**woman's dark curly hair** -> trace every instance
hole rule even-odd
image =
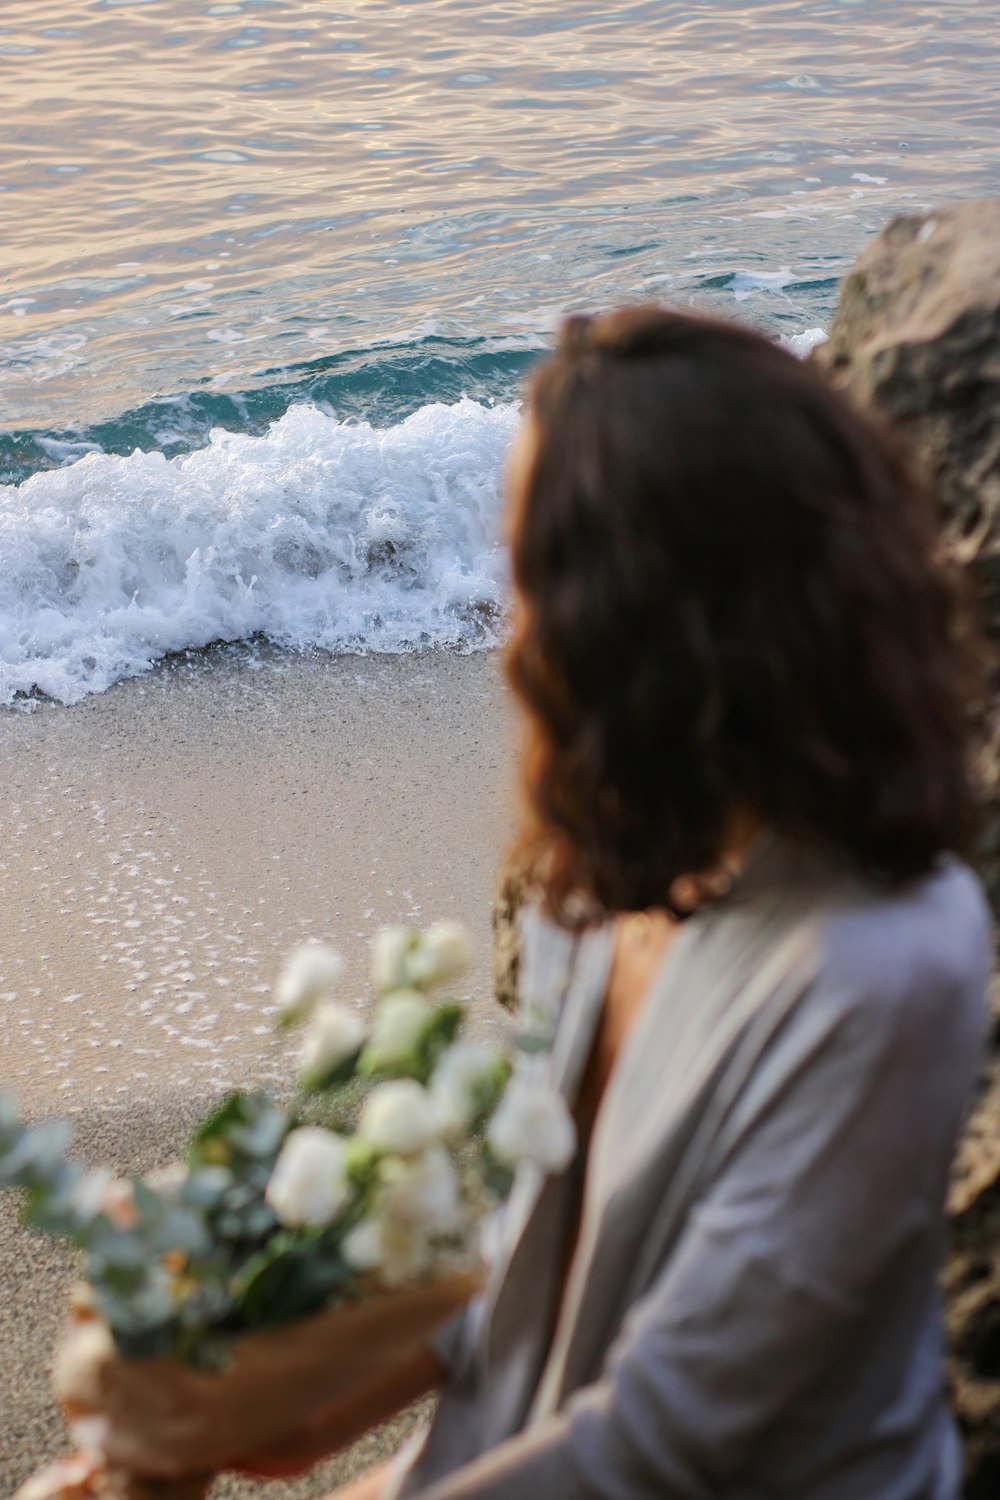
[[[710,867],[720,858],[737,810],[800,842],[839,853],[875,880],[893,885],[928,871],[941,851],[966,849],[975,823],[970,744],[979,685],[978,654],[954,576],[941,560],[934,507],[884,430],[849,406],[814,370],[748,328],[647,307],[567,320],[556,352],[533,378],[523,475],[514,475],[511,494],[515,627],[507,653],[507,674],[529,717],[524,773],[529,814],[520,850],[554,912],[568,922],[581,912],[670,907],[669,888],[678,876]]]

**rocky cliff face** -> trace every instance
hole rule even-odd
[[[960,1149],[949,1206],[952,1220],[952,1241],[944,1278],[949,1346],[949,1369],[954,1403],[965,1441],[967,1462],[966,1500],[995,1500],[1000,1494],[1000,986],[994,992],[992,1047],[982,1075],[978,1100]]]
[[[829,339],[811,357],[858,400],[885,413],[912,446],[943,500],[948,535],[981,578],[992,608],[990,623],[1000,638],[1000,420],[1000,202],[1000,198],[960,202],[922,215],[897,218],[863,250],[844,282]]]
[[[982,622],[993,645],[1000,645],[1000,198],[955,203],[922,215],[897,218],[863,250],[844,282],[828,342],[813,351],[812,359],[855,399],[883,414],[902,436],[940,498],[944,532],[950,552],[967,568],[979,601]],[[980,867],[996,909],[1000,914],[1000,681],[998,677],[983,771],[989,809]]]
[[[884,414],[901,434],[941,498],[944,535],[949,549],[970,571],[987,637],[1000,646],[1000,198],[952,204],[923,215],[897,218],[864,249],[844,283],[829,340],[812,356],[852,397]],[[994,995],[993,1044],[984,1069],[978,1102],[960,1150],[951,1199],[953,1237],[945,1276],[952,1385],[969,1458],[965,1500],[995,1500],[1000,1494],[1000,989]],[[1000,911],[1000,672],[994,683],[992,720],[983,770],[989,813],[981,865],[996,910]]]

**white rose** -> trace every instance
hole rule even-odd
[[[408,1160],[390,1159],[382,1164],[380,1174],[382,1189],[378,1201],[378,1211],[384,1220],[400,1220],[425,1235],[453,1233],[459,1229],[462,1221],[458,1177],[448,1152],[439,1146],[433,1146],[418,1156]]]
[[[376,1273],[385,1286],[402,1286],[420,1279],[432,1269],[435,1258],[433,1237],[457,1233],[463,1224],[458,1177],[449,1155],[440,1147],[433,1146],[412,1160],[391,1158],[382,1163],[380,1188],[372,1215],[350,1230],[341,1247],[343,1258],[352,1269],[365,1274]]]
[[[430,1081],[430,1091],[438,1107],[443,1127],[448,1134],[457,1135],[467,1130],[480,1110],[483,1091],[489,1087],[491,1075],[497,1063],[496,1055],[486,1046],[473,1042],[460,1041],[448,1048],[439,1059]]]
[[[471,960],[471,944],[465,927],[457,921],[441,921],[433,925],[423,934],[409,964],[412,982],[424,987],[446,984],[466,970]]]
[[[383,1258],[383,1244],[381,1226],[378,1221],[372,1218],[366,1218],[353,1227],[344,1238],[341,1244],[341,1253],[344,1260],[349,1267],[361,1273],[371,1273],[379,1268]]]
[[[432,1269],[434,1257],[429,1241],[404,1219],[391,1216],[363,1221],[346,1237],[342,1248],[345,1259],[356,1270],[369,1273],[376,1272],[379,1282],[388,1287],[401,1287],[418,1281]]]
[[[287,1227],[326,1226],[333,1221],[350,1200],[352,1192],[347,1173],[347,1146],[343,1138],[320,1127],[303,1126],[290,1133],[283,1144],[268,1184],[265,1195],[280,1222]]]
[[[504,1218],[501,1211],[495,1210],[481,1221],[476,1238],[476,1245],[480,1263],[486,1266],[491,1266],[499,1259],[504,1243]]]
[[[376,990],[384,994],[410,985],[409,966],[410,958],[420,938],[416,928],[401,925],[381,928],[372,940],[371,977]]]
[[[524,1161],[533,1163],[547,1173],[564,1171],[572,1159],[576,1144],[575,1126],[563,1097],[546,1086],[533,1084],[515,1075],[488,1127],[487,1137],[490,1147],[500,1160],[512,1166]]]
[[[438,1112],[429,1092],[415,1080],[403,1079],[381,1084],[374,1088],[362,1106],[356,1133],[371,1146],[387,1153],[404,1156],[417,1155],[439,1139],[441,1128]]]
[[[354,1054],[358,1052],[365,1040],[366,1028],[361,1019],[344,1006],[331,1001],[318,1004],[310,1018],[309,1027],[303,1042],[300,1057],[301,1067],[306,1080],[321,1080]]]
[[[416,990],[408,989],[390,994],[377,1005],[368,1046],[368,1059],[375,1068],[392,1068],[406,1061],[413,1053],[433,1013],[427,1002]]]
[[[287,1024],[300,1020],[308,1014],[320,1000],[328,996],[343,975],[344,964],[340,955],[326,945],[308,942],[294,950],[283,968],[275,988],[275,997],[281,1020]]]

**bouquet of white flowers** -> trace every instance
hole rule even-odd
[[[262,1093],[233,1093],[197,1130],[181,1165],[122,1185],[65,1157],[66,1125],[24,1126],[9,1099],[0,1096],[0,1182],[26,1189],[25,1218],[37,1228],[72,1239],[84,1252],[86,1307],[56,1363],[56,1388],[85,1443],[95,1435],[94,1422],[151,1406],[168,1437],[174,1474],[219,1469],[281,1434],[282,1403],[337,1399],[425,1341],[437,1323],[472,1295],[480,1275],[479,1228],[506,1193],[517,1164],[528,1159],[544,1171],[562,1171],[574,1153],[575,1129],[562,1099],[498,1053],[459,1037],[464,1007],[441,993],[466,967],[469,943],[459,924],[441,923],[423,932],[407,927],[383,929],[373,943],[372,976],[379,997],[370,1021],[334,997],[343,973],[339,955],[315,943],[297,950],[275,988],[281,1027],[302,1027],[300,1091],[291,1107],[280,1107]],[[523,1051],[536,1051],[545,1041],[528,1036]]]

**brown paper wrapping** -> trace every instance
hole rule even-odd
[[[231,1362],[220,1372],[203,1372],[173,1359],[126,1360],[116,1351],[107,1326],[79,1308],[55,1360],[54,1389],[70,1421],[99,1414],[109,1422],[108,1464],[84,1487],[32,1491],[24,1486],[17,1500],[198,1500],[211,1474],[238,1465],[242,1458],[279,1445],[314,1416],[379,1385],[423,1349],[438,1326],[476,1294],[480,1279],[464,1272],[409,1288],[375,1293],[355,1303],[342,1303],[298,1322],[236,1339]]]

